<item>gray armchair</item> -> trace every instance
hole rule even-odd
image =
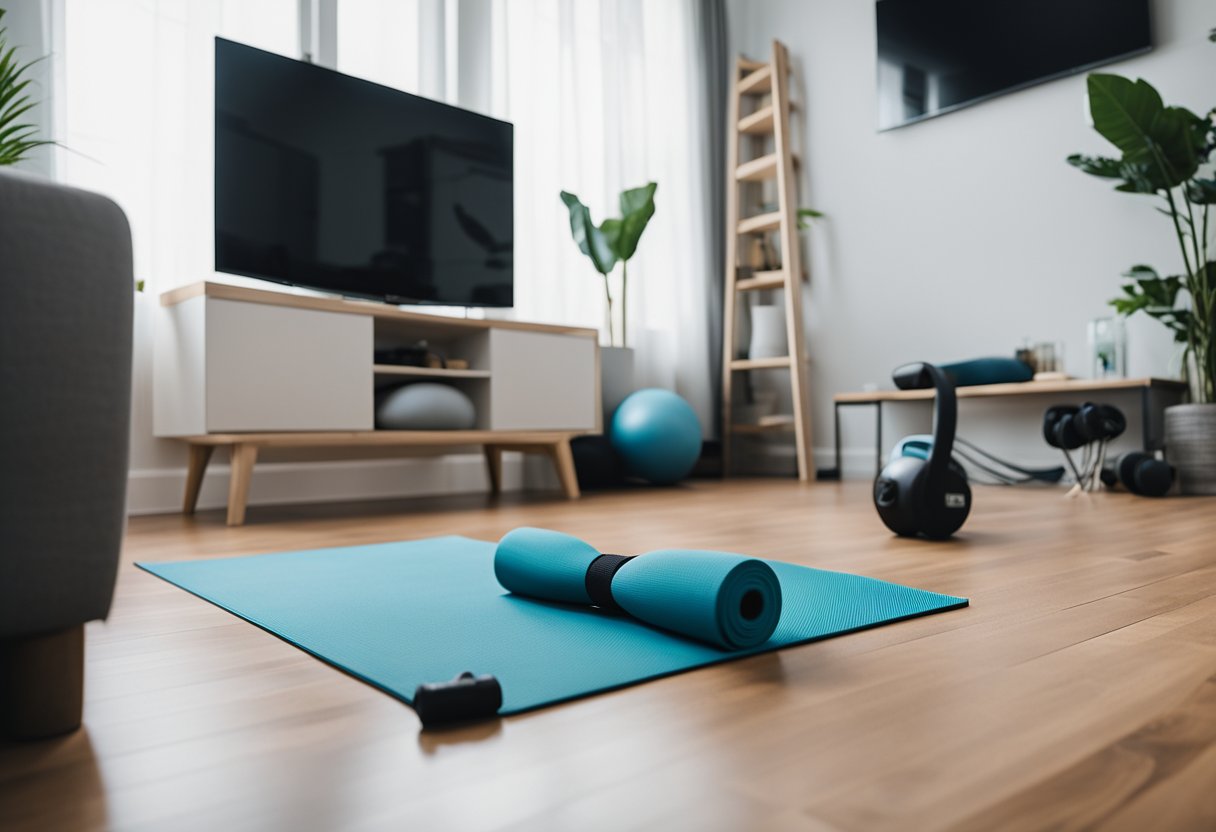
[[[123,212],[108,198],[0,169],[0,733],[26,738],[66,733],[80,725],[83,682],[84,622],[107,616],[112,597],[124,527],[130,415],[133,295],[131,235]]]

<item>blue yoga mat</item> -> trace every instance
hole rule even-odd
[[[859,576],[765,560],[781,582],[781,615],[773,635],[759,647],[729,651],[645,625],[631,618],[577,605],[546,602],[508,593],[494,576],[495,544],[456,536],[413,541],[173,563],[138,563],[140,567],[239,616],[409,704],[418,684],[448,680],[465,671],[496,676],[504,692],[501,714],[507,715],[696,668],[922,615],[966,606],[968,600]]]

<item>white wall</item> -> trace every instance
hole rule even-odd
[[[884,134],[876,131],[874,2],[865,0],[728,0],[731,51],[766,60],[774,36],[790,48],[803,132],[802,202],[830,215],[810,235],[809,350],[817,463],[827,464],[832,442],[831,395],[873,382],[890,388],[890,369],[909,360],[949,361],[988,355],[1010,355],[1024,339],[1065,341],[1067,370],[1076,376],[1088,375],[1086,322],[1111,312],[1105,301],[1117,293],[1122,270],[1141,261],[1175,271],[1181,266],[1171,228],[1149,197],[1112,193],[1108,183],[1079,173],[1063,161],[1071,152],[1110,154],[1110,147],[1087,125],[1084,74],[1057,80]],[[1211,0],[1156,0],[1154,51],[1102,70],[1147,78],[1169,102],[1203,114],[1216,104],[1216,46],[1206,40],[1216,18]],[[993,450],[1054,463],[1055,457],[1037,435],[1045,400],[1001,409],[978,403],[963,403],[960,432]],[[1131,375],[1176,375],[1173,346],[1163,327],[1142,318],[1129,321]],[[845,412],[844,437],[851,470],[872,475],[873,415],[860,409]],[[892,408],[883,434],[888,447],[901,435],[928,427],[923,406]],[[1110,399],[1132,411],[1134,398]]]

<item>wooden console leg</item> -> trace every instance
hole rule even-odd
[[[580,497],[580,491],[576,474],[570,440],[566,438],[559,441],[550,448],[550,454],[563,490],[567,498],[576,499]]]
[[[501,493],[502,485],[502,457],[503,451],[501,447],[490,444],[484,445],[484,450],[491,493],[496,495]]]
[[[233,446],[230,465],[231,469],[227,516],[227,526],[242,526],[245,520],[246,505],[251,477],[258,453],[257,445],[245,443],[238,443]]]
[[[191,444],[188,449],[188,467],[185,491],[183,502],[183,514],[190,515],[194,514],[199,496],[201,486],[206,469],[214,450],[214,446]]]
[[[63,631],[0,640],[0,733],[16,739],[40,739],[72,732],[81,725],[83,697],[84,625],[79,625]]]

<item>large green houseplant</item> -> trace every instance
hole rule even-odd
[[[1216,365],[1216,264],[1212,258],[1213,224],[1209,222],[1210,207],[1216,203],[1216,184],[1211,163],[1216,144],[1216,107],[1203,118],[1183,107],[1165,106],[1159,93],[1147,81],[1096,72],[1087,79],[1089,106],[1095,130],[1117,148],[1119,157],[1072,155],[1067,161],[1089,175],[1118,181],[1115,190],[1160,198],[1159,211],[1167,217],[1181,255],[1182,273],[1163,276],[1150,265],[1135,265],[1127,273],[1122,295],[1110,301],[1120,315],[1130,315],[1141,311],[1164,323],[1185,348],[1184,364],[1189,378],[1193,404],[1169,409],[1166,414],[1167,452],[1179,466],[1183,488],[1196,493],[1216,491]]]
[[[583,204],[575,194],[564,191],[559,195],[568,209],[572,237],[582,253],[588,256],[597,272],[603,277],[606,307],[606,327],[609,344],[615,346],[617,341],[613,313],[614,299],[609,278],[617,263],[621,263],[620,296],[620,346],[627,347],[627,262],[634,255],[642,235],[655,211],[654,195],[658,184],[651,182],[644,186],[623,191],[620,195],[621,217],[606,219],[598,227],[592,221],[589,208]]]
[[[37,105],[26,91],[31,81],[25,74],[35,61],[23,63],[18,60],[15,47],[7,43],[7,29],[0,25],[0,166],[12,165],[24,159],[33,148],[52,143],[47,140],[38,139],[38,127],[21,119]],[[0,23],[5,15],[5,10],[0,8]]]

